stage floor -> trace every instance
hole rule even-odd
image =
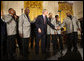
[[[66,54],[67,48],[66,50],[66,46],[63,51],[63,56],[65,57],[60,58],[61,56],[60,52],[59,51],[55,54],[53,54],[52,44],[51,43],[50,53],[47,49],[47,53],[46,54],[42,54],[41,52],[41,48],[40,47],[39,55],[36,55],[35,52],[35,48],[31,48],[33,49],[29,48],[29,51],[28,58],[24,59],[23,58],[20,54],[19,48],[17,46],[16,51],[15,61],[16,60],[65,60],[72,59],[70,60],[75,59],[82,59],[83,61],[83,48],[82,48],[78,46],[78,52],[73,52]],[[4,60],[6,59],[4,58],[3,58]],[[67,56],[65,56],[65,55],[66,55]]]

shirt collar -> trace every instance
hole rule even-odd
[[[45,17],[44,13],[43,16],[44,17]]]

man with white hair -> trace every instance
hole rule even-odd
[[[45,48],[46,43],[45,45],[47,31],[47,24],[53,28],[54,30],[55,28],[55,26],[51,24],[48,20],[47,15],[48,13],[46,9],[44,9],[42,15],[39,15],[36,20],[36,45],[35,43],[36,47],[35,45],[36,48],[35,48],[37,55],[39,52],[39,41],[41,38],[41,49],[43,54],[46,53],[46,46]]]

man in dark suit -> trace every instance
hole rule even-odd
[[[41,38],[41,49],[42,53],[46,53],[46,45],[45,47],[46,43],[45,45],[46,41],[46,36],[47,28],[47,24],[50,25],[54,30],[55,28],[55,26],[51,24],[48,20],[47,16],[46,16],[48,12],[47,11],[45,8],[43,11],[43,14],[38,16],[36,20],[36,24],[35,22],[36,26],[36,37],[35,50],[38,55],[39,51],[39,41]]]
[[[6,24],[2,18],[3,16],[3,11],[1,9],[1,21],[0,19],[1,27],[1,42],[0,40],[1,45],[0,50],[2,55],[1,56],[2,60],[3,59],[6,57],[7,53],[6,51],[8,50],[6,50],[7,46],[6,48],[7,44],[7,39],[6,41],[7,37],[7,33]]]

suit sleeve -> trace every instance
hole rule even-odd
[[[3,19],[4,19],[4,22],[9,23],[11,22],[13,18],[11,18],[13,17],[9,15],[5,15]]]
[[[51,22],[47,20],[47,24],[53,29],[55,29],[55,27]]]
[[[41,28],[41,23],[40,19],[41,19],[39,15],[36,20],[35,24],[37,28]]]
[[[81,28],[80,25],[80,23],[78,19],[76,17],[75,20],[76,18],[76,23],[79,29]]]
[[[19,18],[19,34],[22,34],[23,30],[22,27],[23,29],[23,17],[21,15]]]

